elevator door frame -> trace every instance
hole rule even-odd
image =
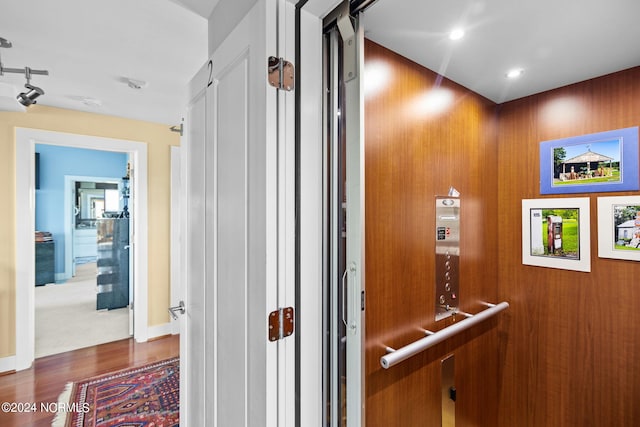
[[[324,397],[327,404],[324,425],[334,427],[359,427],[366,424],[364,417],[364,303],[365,297],[364,262],[364,153],[362,81],[364,34],[357,16],[325,28],[324,76],[325,90],[325,109],[324,182],[325,242],[324,263],[325,268],[324,291],[324,317],[325,339],[324,343],[325,371]],[[351,40],[345,40],[345,32],[336,27],[348,25],[350,20],[354,32]],[[355,73],[347,76],[343,71],[347,62],[355,66]],[[350,43],[355,43],[355,49],[343,48]],[[346,375],[346,383],[343,389],[342,375]]]

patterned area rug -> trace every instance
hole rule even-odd
[[[66,414],[66,424],[60,424],[69,427],[170,427],[179,425],[179,358],[174,358],[135,368],[119,371],[73,383],[70,389],[72,398],[66,399],[62,396],[60,402],[68,402],[63,409]]]

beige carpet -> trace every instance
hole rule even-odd
[[[63,284],[51,284],[35,287],[35,354],[36,358],[122,339],[129,337],[129,308],[96,311],[96,263],[89,263],[77,266],[75,277]]]

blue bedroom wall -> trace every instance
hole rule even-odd
[[[65,265],[64,191],[65,181],[65,175],[97,177],[106,177],[119,179],[126,175],[128,154],[41,144],[36,144],[35,152],[40,153],[39,168],[39,181],[40,187],[36,191],[36,206],[35,225],[37,231],[46,231],[52,233],[55,243],[55,274],[64,273]]]

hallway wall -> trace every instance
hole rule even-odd
[[[0,284],[0,358],[15,355],[15,318],[16,314],[15,299],[16,262],[15,253],[15,203],[16,197],[15,166],[15,128],[21,127],[145,142],[148,144],[148,246],[149,250],[148,293],[148,326],[166,324],[169,320],[167,311],[170,289],[169,280],[170,180],[170,146],[180,144],[179,135],[169,131],[168,125],[35,105],[23,113],[0,112],[0,199],[4,204],[0,212]]]
[[[440,330],[449,320],[435,322],[435,195],[446,195],[451,185],[462,193],[461,212],[460,309],[473,314],[483,309],[480,301],[497,302],[497,226],[495,107],[493,103],[370,41],[365,42],[365,122],[366,346],[366,426],[440,427],[440,361],[450,353],[455,353],[457,399],[456,406],[456,426],[495,426],[497,421],[498,371],[498,336],[495,321],[489,321],[387,370],[380,367],[380,357],[385,354],[385,346],[399,348],[424,336],[420,329]],[[379,82],[387,86],[370,85],[373,74],[387,77]]]
[[[591,209],[591,273],[526,266],[521,264],[521,199],[540,198],[539,173],[539,142],[640,125],[640,67],[500,105],[499,111],[497,171],[500,230],[506,230],[499,246],[498,281],[500,298],[512,303],[500,322],[501,335],[505,337],[501,347],[500,426],[636,426],[640,419],[640,407],[636,404],[640,393],[640,312],[637,305],[640,300],[640,262],[597,258],[597,196],[639,195],[639,192],[562,195],[557,197],[589,197]]]

